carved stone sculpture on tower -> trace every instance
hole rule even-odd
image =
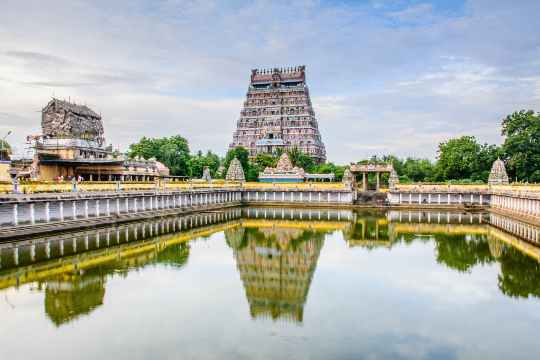
[[[491,185],[500,185],[509,184],[509,179],[506,171],[504,162],[499,158],[493,163],[488,179],[488,184]]]
[[[226,180],[229,181],[245,181],[245,177],[243,169],[241,164],[239,160],[235,157],[230,163],[226,176]]]

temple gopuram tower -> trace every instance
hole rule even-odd
[[[296,147],[304,153],[310,156],[318,163],[323,163],[326,159],[326,153],[310,98],[305,75],[305,65],[291,68],[257,69],[252,70],[247,97],[240,115],[230,148],[241,146],[249,150],[251,158],[260,153],[273,153],[290,150]]]

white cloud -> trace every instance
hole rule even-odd
[[[251,68],[306,64],[309,86],[330,160],[337,162],[348,162],[381,151],[408,155],[433,157],[438,142],[449,136],[469,133],[489,142],[499,142],[499,121],[509,112],[523,108],[538,108],[540,65],[537,60],[540,43],[534,15],[540,11],[540,3],[526,0],[517,6],[504,2],[467,0],[462,17],[443,17],[430,2],[407,6],[405,1],[377,1],[367,5],[349,5],[311,1],[290,2],[261,0],[249,3],[208,1],[111,2],[101,1],[51,1],[46,9],[37,1],[22,2],[7,0],[0,15],[0,133],[15,130],[10,140],[20,147],[26,135],[39,131],[39,110],[53,94],[87,103],[104,115],[107,139],[123,148],[143,135],[163,136],[178,133],[187,137],[193,149],[210,149],[223,154],[227,148],[244,98]],[[393,13],[393,18],[417,22],[416,26],[390,26],[374,12]]]

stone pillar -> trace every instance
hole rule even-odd
[[[126,213],[129,213],[129,198],[127,197],[126,196],[125,201]]]
[[[119,215],[121,214],[120,203],[120,199],[118,198],[116,198],[116,214]]]
[[[110,210],[110,199],[106,199],[106,216],[110,216],[111,215]]]
[[[89,207],[88,200],[85,200],[84,203],[84,214],[85,218],[89,218]]]
[[[368,174],[364,172],[363,174],[362,172],[363,180],[363,190],[364,192],[368,190],[367,175]]]
[[[96,212],[95,216],[97,217],[100,216],[100,200],[98,199],[96,199],[95,204],[95,214]]]
[[[137,213],[138,211],[138,207],[137,205],[138,199],[135,197],[133,201],[133,209],[134,213]]]
[[[64,221],[64,202],[62,201],[60,201],[59,206],[59,213],[60,221]]]

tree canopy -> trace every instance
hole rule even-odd
[[[9,155],[11,154],[11,147],[9,143],[6,140],[0,139],[0,160],[4,160],[9,159]]]
[[[540,114],[535,113],[531,110],[522,110],[509,115],[502,121],[502,135],[506,137],[502,147],[504,155],[507,161],[509,176],[519,181],[532,182],[540,182]]]
[[[146,159],[154,158],[161,162],[169,168],[172,175],[190,176],[190,153],[188,143],[186,139],[179,135],[160,138],[150,138],[144,137],[137,143],[130,145],[128,155],[131,158],[140,156]]]

